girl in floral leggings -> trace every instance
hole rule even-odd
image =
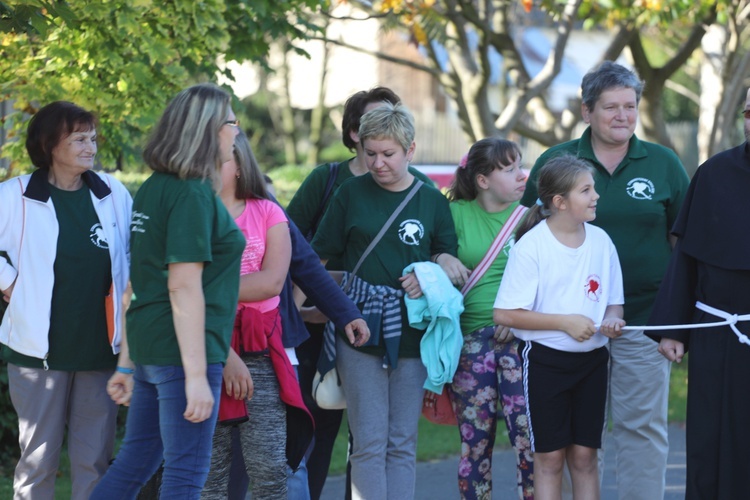
[[[533,499],[533,459],[531,453],[522,380],[522,367],[518,353],[518,342],[506,327],[494,326],[492,315],[494,301],[508,257],[507,250],[513,242],[512,232],[525,211],[518,202],[524,192],[526,176],[521,167],[521,152],[515,143],[497,138],[487,138],[475,143],[459,165],[454,182],[449,192],[450,205],[459,242],[458,257],[472,273],[463,290],[465,310],[460,320],[464,339],[460,362],[451,387],[451,394],[462,443],[458,474],[459,491],[462,499],[491,499],[492,482],[491,461],[495,442],[498,402],[502,408],[511,444],[517,452],[517,475],[519,498]]]

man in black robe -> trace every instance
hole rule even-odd
[[[672,232],[678,238],[667,273],[662,283],[649,323],[657,325],[718,322],[734,314],[745,315],[750,313],[750,146],[750,93],[749,89],[744,110],[745,144],[715,155],[700,166],[694,177]],[[669,361],[680,362],[689,348],[687,420],[687,474],[686,499],[716,500],[750,498],[750,344],[750,321],[740,321],[734,327],[726,326],[697,329],[654,331],[648,335],[660,342],[659,350]]]

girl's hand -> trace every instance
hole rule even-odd
[[[460,288],[466,283],[470,274],[470,270],[457,258],[447,253],[441,253],[435,261],[443,270],[449,278],[453,285]]]
[[[623,333],[622,328],[626,323],[623,319],[619,318],[604,318],[600,326],[600,332],[607,337],[613,339],[620,337]]]
[[[195,423],[199,423],[206,420],[210,417],[214,403],[214,398],[206,376],[202,376],[186,378],[185,383],[185,391],[187,402],[186,408],[183,414],[184,418],[190,422]]]
[[[498,325],[495,330],[494,337],[495,341],[502,344],[507,343],[515,339],[514,335],[509,327],[501,325]]]
[[[569,314],[571,315],[566,315],[561,329],[570,336],[579,342],[583,342],[591,338],[596,332],[596,328],[594,322],[589,318],[583,315],[577,314]]]
[[[249,371],[246,365],[233,349],[230,350],[226,363],[223,370],[223,379],[227,395],[237,400],[243,400],[252,398],[254,390],[254,385]]]
[[[411,299],[416,299],[422,296],[422,291],[418,280],[414,272],[411,272],[406,275],[399,278],[399,280],[401,283],[402,287]]]

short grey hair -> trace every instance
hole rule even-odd
[[[366,139],[373,139],[377,140],[388,139],[396,140],[406,152],[414,140],[415,134],[415,127],[413,115],[406,107],[399,103],[395,104],[386,101],[380,106],[364,114],[361,119],[358,134],[363,146]]]
[[[216,185],[221,164],[219,140],[219,133],[229,114],[230,108],[230,95],[214,84],[198,84],[190,87],[180,92],[168,105],[153,132],[150,139],[143,152],[144,161],[155,171],[175,174],[182,179],[195,178],[210,179]]]
[[[635,73],[621,65],[611,61],[605,61],[593,68],[583,77],[581,88],[583,104],[587,107],[589,111],[593,111],[595,106],[601,95],[605,91],[616,88],[628,88],[634,90],[636,97],[636,102],[639,103],[642,95],[643,87],[643,83]]]

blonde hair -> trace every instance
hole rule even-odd
[[[414,118],[408,109],[400,103],[395,104],[385,101],[382,105],[364,114],[361,118],[358,134],[362,145],[368,139],[392,139],[399,143],[406,152],[414,140],[415,134]]]
[[[198,178],[209,179],[218,187],[218,173],[221,163],[219,141],[219,132],[226,120],[230,110],[230,96],[216,85],[210,84],[200,84],[185,89],[172,99],[152,132],[151,137],[143,152],[144,161],[155,171],[176,174],[180,179]]]

